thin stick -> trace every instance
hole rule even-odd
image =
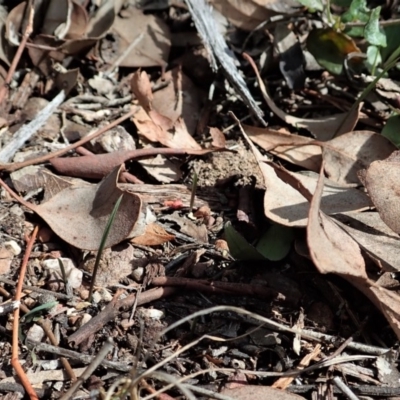
[[[18,359],[18,345],[19,313],[19,307],[14,312],[13,328],[12,343],[12,354],[11,363],[17,374],[20,380],[31,400],[38,399],[38,397],[27,377]],[[21,300],[23,281],[26,273],[28,261],[39,229],[37,224],[34,229],[31,237],[28,242],[21,267],[18,283],[14,300],[19,301]]]
[[[67,400],[71,399],[73,395],[79,388],[85,380],[87,380],[101,363],[113,347],[113,341],[111,337],[108,337],[103,346],[95,358],[89,366],[88,366],[84,372],[78,379],[70,388],[61,398],[60,400]]]
[[[51,325],[50,321],[43,318],[41,318],[38,322],[39,324],[43,329],[53,346],[58,346],[58,343],[56,337],[55,337],[53,332],[51,329]],[[63,365],[64,368],[71,380],[73,382],[77,380],[77,378],[68,360],[64,357],[60,357],[60,360]]]
[[[21,57],[24,50],[26,46],[27,41],[33,30],[34,9],[31,1],[30,6],[27,25],[21,41],[16,53],[11,64],[6,77],[3,84],[0,89],[0,104],[2,104],[5,98],[8,93],[8,88],[13,76]]]
[[[136,110],[134,109],[107,125],[94,132],[71,145],[59,150],[41,157],[36,158],[31,160],[27,160],[22,162],[9,164],[0,164],[0,171],[4,170],[5,171],[11,172],[27,166],[38,164],[63,155],[69,151],[74,149],[84,144],[106,132],[112,128],[118,125],[129,118],[135,114]]]

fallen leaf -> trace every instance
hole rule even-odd
[[[257,161],[264,178],[264,183],[267,189],[264,198],[264,210],[266,217],[281,225],[295,227],[305,227],[307,224],[307,220],[309,205],[306,200],[307,196],[301,194],[289,184],[287,183],[287,179],[293,179],[300,182],[310,195],[314,192],[318,178],[314,176],[308,176],[303,174],[290,172],[273,164],[267,164],[268,160],[265,159],[247,136],[240,124],[239,125],[243,134],[248,142]],[[354,188],[344,187],[338,185],[334,182],[329,182],[324,188],[322,203],[322,209],[328,214],[353,212],[365,210],[370,207],[370,202],[367,195]],[[279,172],[285,175],[283,179],[276,174]]]
[[[282,400],[304,400],[305,398],[296,394],[291,393],[283,390],[273,388],[269,386],[249,385],[245,385],[231,389],[223,389],[221,393],[230,397],[231,398],[241,400],[263,400],[267,399]]]
[[[287,123],[297,128],[303,128],[309,130],[318,140],[325,141],[331,139],[336,136],[352,131],[358,120],[362,104],[360,103],[358,108],[346,113],[334,114],[328,117],[322,117],[310,119],[297,117],[287,114],[276,106],[275,102],[271,98],[255,64],[251,57],[244,53],[243,55],[250,63],[256,75],[258,83],[264,99],[272,111],[280,118]]]
[[[315,265],[320,272],[325,274],[330,273],[334,273],[346,278],[367,280],[368,278],[365,269],[365,262],[362,256],[359,245],[327,216],[321,210],[321,203],[324,186],[324,178],[321,174],[316,188],[310,204],[309,218],[307,226],[307,241],[311,257]]]
[[[400,297],[397,292],[393,292],[377,285],[373,281],[368,278],[365,267],[365,262],[362,256],[360,248],[356,241],[355,241],[330,218],[320,211],[320,202],[323,189],[323,174],[319,180],[314,196],[310,205],[309,222],[307,226],[307,239],[311,257],[318,270],[322,273],[333,273],[338,275],[347,280],[366,295],[385,316],[398,338],[400,338]]]
[[[364,184],[372,201],[384,222],[396,233],[400,235],[400,183],[399,179],[400,175],[400,151],[396,151],[385,160],[373,162],[366,171]]]
[[[174,213],[170,215],[166,215],[162,216],[162,220],[174,223],[179,227],[180,232],[189,236],[195,239],[200,242],[204,243],[208,243],[208,235],[206,226],[203,224],[197,225],[187,218],[182,216],[178,212],[174,212]]]
[[[131,274],[133,269],[132,260],[135,258],[134,253],[134,249],[132,245],[128,243],[123,243],[104,250],[101,257],[96,276],[96,286],[105,288],[117,285],[129,275]],[[80,265],[80,268],[92,274],[96,260],[96,255],[92,254],[85,257],[85,258]]]
[[[371,131],[353,131],[322,143],[323,149],[323,156],[325,163],[325,172],[330,179],[341,184],[360,183],[357,173],[361,169],[366,168],[374,161],[387,158],[392,152],[396,150],[396,146],[383,136]]]
[[[175,122],[181,118],[187,131],[192,135],[195,133],[202,107],[202,95],[200,91],[193,83],[181,70],[181,68],[175,68],[165,73],[158,83],[169,82],[168,85],[152,94],[152,98],[151,105],[157,112]]]
[[[251,140],[267,151],[276,156],[294,164],[315,172],[319,171],[322,160],[322,151],[319,145],[312,144],[313,139],[298,135],[285,133],[266,128],[262,128],[245,125],[242,126],[244,130]]]
[[[170,234],[166,232],[164,228],[159,225],[155,223],[151,223],[146,226],[145,232],[141,235],[136,237],[131,240],[132,243],[147,246],[153,246],[160,245],[166,243],[175,239],[175,236]]]
[[[93,250],[98,250],[107,222],[118,198],[123,195],[122,201],[119,208],[106,242],[106,247],[111,247],[130,237],[134,236],[134,229],[141,213],[141,200],[139,196],[131,192],[125,192],[116,185],[120,169],[116,168],[113,172],[97,185],[72,186],[63,190],[46,202],[38,205],[31,204],[26,202],[28,207],[42,217],[56,234],[68,243],[80,249]]]
[[[350,215],[334,214],[335,221],[339,223],[341,228],[345,230],[366,252],[379,266],[383,271],[400,271],[400,237],[393,232],[382,220],[377,212],[365,212]]]
[[[217,10],[234,25],[239,28],[247,31],[251,31],[254,29],[264,21],[269,19],[269,18],[277,13],[272,12],[252,1],[232,0],[212,0],[211,3],[214,7]]]
[[[208,129],[212,138],[212,146],[218,148],[225,148],[226,146],[226,139],[224,133],[219,129],[215,127],[212,127]]]
[[[167,24],[160,18],[151,14],[144,14],[139,8],[132,7],[124,10],[123,16],[116,15],[110,31],[113,35],[113,39],[112,48],[118,49],[110,53],[109,41],[107,37],[102,40],[101,51],[102,58],[108,63],[113,64],[121,55],[125,55],[118,65],[125,67],[141,67],[166,66],[168,60],[171,44],[169,28]],[[130,51],[129,48],[136,39],[136,44]]]
[[[131,84],[132,91],[138,99],[142,107],[134,116],[133,120],[139,132],[149,140],[155,142],[159,142],[167,147],[176,148],[180,148],[201,149],[200,145],[195,141],[188,131],[184,120],[180,117],[174,121],[158,112],[152,105],[153,98],[150,87],[150,82],[146,72],[137,71],[132,77]]]
[[[178,181],[182,177],[182,172],[177,164],[160,155],[158,155],[151,159],[139,161],[140,165],[154,178],[159,182],[164,183],[169,183]]]

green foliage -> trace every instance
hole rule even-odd
[[[272,224],[269,228],[260,239],[257,244],[256,248],[263,256],[269,260],[274,261],[278,261],[286,257],[289,252],[294,238],[293,229],[277,224]]]
[[[398,147],[400,148],[400,115],[392,115],[387,121],[381,133],[381,134],[387,138],[394,144]]]
[[[225,238],[228,244],[230,253],[235,259],[240,260],[265,260],[265,257],[252,245],[241,235],[233,228],[230,222],[225,225],[224,230]]]
[[[353,40],[346,35],[331,28],[325,28],[323,29],[315,29],[308,34],[307,43],[307,47],[310,52],[315,58],[319,64],[325,68],[330,72],[334,74],[341,74],[343,69],[343,63],[349,53],[358,52],[360,51],[355,44]]]
[[[379,25],[379,19],[381,7],[379,6],[372,10],[370,17],[366,25],[365,24],[364,35],[365,39],[372,45],[383,47],[386,47],[387,43],[385,34]]]
[[[382,29],[386,37],[387,45],[387,46],[381,49],[381,55],[384,62],[386,62],[388,58],[389,57],[399,48],[400,44],[400,24],[396,24],[398,25],[392,25],[386,26]]]
[[[322,0],[299,0],[299,3],[303,5],[309,9],[309,11],[323,11],[324,6]]]
[[[21,323],[28,323],[37,319],[41,317],[42,313],[42,311],[46,311],[51,309],[59,303],[57,301],[53,301],[41,305],[34,308],[26,314],[21,319]]]
[[[373,9],[368,8],[367,0],[354,0],[350,1],[342,0],[332,1],[339,6],[348,8],[342,15],[329,17],[331,28],[318,29],[311,32],[307,41],[307,47],[319,64],[334,74],[341,74],[343,70],[343,64],[347,56],[351,52],[361,52],[350,37],[364,38],[370,46],[366,49],[367,55],[367,60],[364,65],[370,70],[372,75],[375,75],[377,68],[382,65],[399,46],[400,25],[396,25],[382,29],[379,22],[381,7],[379,6]],[[311,4],[316,0],[302,0],[302,4]]]
[[[286,257],[290,250],[292,242],[294,237],[292,228],[290,228],[275,224],[272,224],[261,237],[255,246],[251,244],[230,225],[229,221],[225,226],[224,231],[226,240],[228,244],[231,255],[236,259],[241,260],[263,260],[278,261]]]

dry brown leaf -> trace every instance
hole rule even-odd
[[[316,172],[319,171],[322,160],[322,155],[321,147],[311,143],[315,140],[303,136],[285,133],[267,128],[262,128],[245,125],[243,125],[243,129],[252,140],[254,142],[267,151],[277,156],[294,164]]]
[[[156,157],[150,159],[144,160],[138,160],[139,164],[154,178],[159,182],[163,183],[167,183],[176,182],[181,178],[182,172],[179,165],[173,162],[167,158],[161,155],[157,155]]]
[[[324,178],[321,174],[310,205],[309,218],[307,226],[307,241],[311,257],[315,265],[320,272],[325,274],[330,273],[334,273],[346,278],[367,280],[368,278],[365,269],[365,262],[362,256],[359,245],[346,233],[340,228],[327,216],[320,210],[321,202],[324,186]]]
[[[365,268],[365,262],[361,254],[360,246],[356,242],[330,218],[320,211],[320,202],[323,189],[323,175],[318,183],[317,187],[310,206],[309,222],[307,228],[307,239],[311,257],[318,270],[322,273],[334,273],[349,281],[353,285],[361,291],[374,303],[376,307],[382,311],[398,338],[400,338],[400,297],[398,293],[380,287],[368,278]]]
[[[116,43],[112,43],[117,49],[117,55],[113,52],[109,55],[109,46],[105,47],[101,53],[104,60],[111,64],[119,57],[123,54],[125,54],[119,65],[125,67],[141,67],[166,66],[168,60],[171,44],[169,28],[165,22],[160,18],[151,14],[145,14],[136,7],[131,7],[125,10],[122,17],[118,16],[115,17],[111,30],[114,35],[114,39]],[[129,46],[137,39],[137,44],[129,52]],[[140,39],[141,34],[144,36]]]
[[[174,240],[175,236],[170,234],[166,232],[164,228],[159,225],[155,223],[146,225],[145,233],[132,239],[131,242],[136,244],[148,246],[153,246],[160,245],[167,242]]]
[[[78,248],[88,250],[98,250],[108,220],[118,198],[123,194],[122,200],[106,242],[106,247],[110,247],[119,243],[123,240],[133,236],[133,231],[141,213],[141,198],[130,191],[125,192],[118,188],[117,183],[119,169],[117,168],[97,185],[90,185],[74,186],[64,189],[48,201],[40,205],[26,204],[44,219],[55,233],[68,243]]]
[[[267,188],[264,199],[264,211],[266,216],[270,219],[282,225],[296,227],[305,227],[307,224],[307,219],[309,207],[308,202],[302,194],[287,183],[287,179],[291,178],[300,182],[306,189],[310,195],[314,192],[317,181],[317,176],[309,176],[298,173],[293,173],[272,164],[267,164],[265,159],[247,136],[242,129],[243,134],[248,141],[258,163],[264,178],[264,183]],[[322,204],[322,209],[328,214],[353,212],[365,210],[370,207],[370,202],[367,195],[354,188],[342,187],[333,182],[329,182],[324,189]],[[277,175],[278,170],[285,176],[282,178]]]
[[[226,18],[235,26],[241,29],[250,31],[254,29],[263,22],[275,15],[280,14],[289,14],[296,11],[295,7],[299,6],[298,2],[291,0],[285,0],[284,2],[277,0],[211,0],[211,4]]]
[[[330,140],[322,144],[323,148],[323,156],[325,164],[325,171],[330,179],[340,184],[359,183],[359,179],[357,174],[360,169],[367,168],[373,161],[380,160],[387,158],[397,148],[387,139],[381,135],[371,131],[353,131]]]
[[[264,21],[276,14],[258,5],[252,1],[234,0],[212,0],[211,3],[214,7],[217,10],[234,25],[239,28],[247,31],[251,31],[254,29]]]
[[[96,276],[96,287],[111,287],[117,285],[131,273],[133,268],[132,261],[135,258],[134,253],[134,247],[130,244],[125,242],[111,248],[105,249],[102,253]],[[91,254],[82,261],[80,268],[92,274],[93,274],[94,268],[96,261],[96,254]]]
[[[223,132],[219,129],[215,127],[212,127],[208,129],[212,138],[212,146],[218,148],[225,148],[226,146],[226,139]]]
[[[188,77],[182,73],[181,68],[176,68],[163,74],[163,82],[169,81],[169,84],[162,89],[156,91],[152,96],[152,106],[160,114],[168,118],[174,122],[181,118],[184,125],[188,132],[192,135],[194,134],[197,126],[200,115],[201,105],[201,95],[198,89]],[[158,83],[162,83],[161,78]]]
[[[310,119],[297,117],[287,114],[276,106],[275,102],[271,98],[255,64],[251,57],[245,54],[245,58],[249,61],[253,68],[264,99],[272,111],[280,118],[287,123],[297,128],[303,128],[309,130],[318,140],[325,141],[329,140],[336,136],[352,131],[358,120],[362,104],[361,102],[358,108],[346,113],[335,114],[327,117],[322,117]]]
[[[346,215],[338,214],[334,215],[335,219],[346,232],[355,240],[359,243],[359,244],[379,267],[385,271],[400,271],[400,237],[393,232],[382,220],[377,212],[364,212],[351,215]]]
[[[373,162],[366,171],[364,178],[359,177],[365,181],[364,184],[373,202],[383,221],[396,233],[400,235],[400,155],[400,151],[396,151],[385,160]]]
[[[178,148],[202,149],[193,138],[188,131],[184,120],[180,117],[174,121],[158,112],[153,106],[151,93],[150,82],[146,72],[137,71],[133,76],[131,82],[131,87],[133,92],[136,96],[142,106],[136,114],[133,119],[137,127],[139,132],[149,140],[155,142],[159,142],[167,147]]]
[[[203,224],[197,225],[186,217],[183,217],[176,212],[175,212],[170,215],[166,215],[162,217],[163,220],[172,222],[178,225],[181,232],[195,239],[200,242],[204,243],[208,243],[208,234],[206,226]]]
[[[221,393],[230,397],[231,398],[241,400],[264,400],[268,399],[281,400],[304,400],[305,398],[296,394],[273,388],[269,386],[245,385],[231,389],[223,389]]]

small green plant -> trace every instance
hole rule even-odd
[[[362,62],[372,75],[379,73],[379,68],[385,66],[390,56],[399,46],[398,37],[400,33],[400,24],[390,21],[380,22],[381,6],[369,9],[366,0],[339,1],[341,7],[349,7],[340,15],[332,15],[330,9],[330,1],[326,5],[320,0],[299,0],[311,11],[322,11],[322,19],[327,25],[326,27],[312,30],[307,40],[307,47],[319,64],[335,75],[342,73],[344,62],[348,59],[349,55],[359,53],[357,57],[352,58],[354,65]],[[359,48],[354,39],[364,39],[367,44],[363,51]]]

